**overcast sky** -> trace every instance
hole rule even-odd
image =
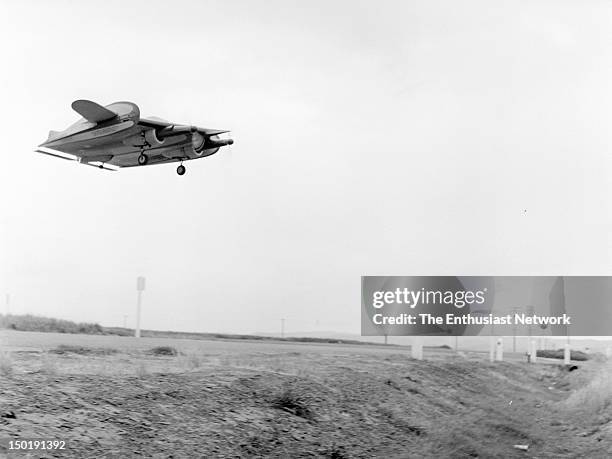
[[[271,1],[21,1],[0,1],[2,167],[0,171],[0,289],[11,294],[11,310],[111,325],[133,324],[138,274],[146,276],[143,328],[247,333],[278,331],[280,317],[287,317],[287,331],[331,330],[360,333],[360,275],[610,275],[611,210],[612,4],[606,1]],[[142,114],[205,127],[231,129],[236,144],[209,158],[186,163],[187,175],[179,177],[173,164],[108,172],[33,153],[51,129],[60,131],[79,118],[69,105],[82,97],[105,105],[122,99],[138,103]]]

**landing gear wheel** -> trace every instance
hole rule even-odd
[[[147,155],[143,154],[140,154],[139,158],[138,156],[138,164],[142,166],[147,164],[149,159]]]
[[[181,176],[185,174],[186,170],[185,166],[183,166],[182,164],[178,166],[176,172],[177,170],[177,174]]]

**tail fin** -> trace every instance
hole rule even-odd
[[[116,113],[94,102],[86,100],[76,100],[70,105],[73,109],[87,120],[96,123],[110,120],[118,116]]]

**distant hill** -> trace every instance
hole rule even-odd
[[[134,336],[134,330],[120,327],[105,327],[95,323],[77,323],[72,321],[31,315],[0,315],[0,329],[9,329],[19,331],[50,332],[74,334],[84,334],[130,336]],[[365,344],[368,342],[362,340],[307,336],[303,337],[290,337],[282,338],[271,336],[189,332],[163,331],[153,330],[141,330],[141,337],[171,338],[178,339],[204,339],[263,340],[297,342],[352,344]]]
[[[308,331],[287,333],[284,338],[280,338],[278,334],[266,333],[255,333],[247,335],[220,333],[186,332],[151,330],[142,330],[140,336],[147,337],[189,339],[208,339],[259,340],[301,342],[349,344],[355,345],[366,344],[384,345],[384,336],[361,336],[357,334],[341,333],[330,331]],[[0,315],[0,329],[9,329],[21,331],[50,332],[78,334],[133,336],[135,330],[121,327],[105,327],[95,323],[77,323],[72,321],[31,315]],[[490,337],[484,336],[461,336],[455,341],[454,337],[427,336],[419,338],[424,346],[435,347],[445,346],[453,349],[456,343],[459,350],[489,352]],[[572,349],[604,352],[607,347],[612,345],[609,337],[608,340],[593,338],[571,337]],[[566,337],[544,337],[541,342],[543,349],[557,349],[563,345]],[[388,336],[388,345],[405,346],[410,346],[416,337],[404,336]],[[524,337],[516,337],[516,352],[523,353],[527,350],[528,339]],[[511,352],[514,346],[512,337],[504,337],[504,348],[505,352]]]

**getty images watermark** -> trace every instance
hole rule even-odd
[[[568,335],[593,336],[612,335],[612,277],[546,276],[531,277],[443,276],[363,276],[362,281],[362,335],[539,335]]]

